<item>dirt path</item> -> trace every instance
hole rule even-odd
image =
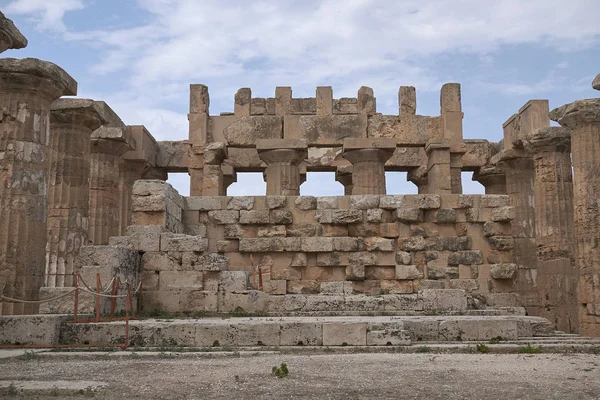
[[[37,357],[29,360],[13,359],[0,359],[0,380],[91,380],[108,382],[109,387],[93,396],[99,399],[294,399],[307,398],[330,399],[503,399],[600,399],[600,355],[560,355],[548,354],[530,355],[410,354],[286,355],[278,354],[249,357],[208,358],[204,357],[167,358],[128,357],[120,359],[97,357],[86,359],[60,359]],[[271,368],[283,362],[289,366],[289,376],[281,379],[271,376]]]

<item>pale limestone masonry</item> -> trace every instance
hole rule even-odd
[[[499,143],[463,138],[460,84],[448,83],[440,89],[440,115],[418,115],[415,87],[398,88],[398,115],[378,114],[373,89],[361,86],[355,98],[335,99],[332,87],[318,86],[314,98],[293,98],[292,87],[276,87],[273,98],[253,98],[249,87],[237,90],[232,112],[210,116],[208,87],[197,84],[190,85],[189,140],[157,142],[143,125],[127,125],[103,101],[58,98],[76,94],[77,83],[57,65],[34,59],[0,59],[0,291],[4,297],[31,300],[70,293],[78,275],[93,287],[98,274],[105,285],[115,276],[135,287],[140,284],[144,311],[227,313],[232,312],[263,312],[275,315],[347,315],[389,312],[400,314],[524,313],[544,317],[562,331],[600,336],[600,270],[598,200],[600,194],[599,145],[600,99],[580,100],[549,112],[548,100],[530,100],[503,124],[504,138]],[[313,329],[303,340],[332,345],[406,343],[412,322],[380,329],[359,319],[336,324],[309,322],[291,335],[282,325],[251,327],[243,341],[256,342],[290,343]],[[332,171],[344,188],[344,196],[330,197],[299,196],[307,172]],[[268,187],[265,196],[229,197],[226,190],[242,172],[263,172]],[[418,195],[386,195],[385,171],[402,171],[418,188]],[[0,14],[0,50],[26,46],[26,41],[10,21]],[[183,197],[165,181],[170,172],[189,172],[191,197]],[[485,188],[486,195],[462,195],[461,173],[468,170]],[[69,313],[74,307],[72,295],[40,306],[43,313]],[[37,304],[0,302],[1,314],[37,313]],[[79,298],[79,313],[94,312],[95,300],[87,293]],[[508,338],[520,336],[505,322],[495,330]],[[473,327],[456,321],[446,321],[454,333]],[[563,126],[551,128],[549,114]],[[105,312],[110,302],[103,299],[100,306]],[[591,85],[599,88],[598,76]]]

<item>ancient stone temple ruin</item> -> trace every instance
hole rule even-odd
[[[294,98],[290,87],[277,87],[273,98],[253,98],[249,87],[235,93],[233,112],[210,116],[208,87],[190,84],[189,140],[157,142],[144,126],[127,125],[104,101],[75,98],[78,84],[59,66],[39,59],[0,59],[0,281],[1,315],[73,313],[73,288],[79,278],[93,285],[99,275],[104,283],[119,275],[141,289],[137,299],[145,312],[200,313],[211,315],[239,312],[289,316],[426,315],[497,315],[514,322],[514,337],[526,326],[545,326],[571,333],[600,337],[600,161],[600,99],[579,100],[550,111],[547,100],[530,100],[503,123],[504,137],[499,143],[463,138],[460,84],[450,83],[441,86],[439,116],[418,115],[415,87],[399,87],[397,116],[378,113],[373,89],[361,86],[355,98],[334,98],[332,87],[317,87],[314,98]],[[335,172],[336,180],[344,186],[345,195],[329,197],[300,196],[300,185],[313,170]],[[265,196],[226,196],[238,172],[262,172],[267,186]],[[417,195],[387,195],[385,171],[402,171],[419,188]],[[0,23],[1,49],[22,47],[27,43],[8,19]],[[189,172],[191,197],[181,196],[165,179],[170,172]],[[485,187],[486,195],[462,194],[461,175],[466,170]],[[92,294],[82,294],[77,305],[79,314],[92,313],[97,305]]]

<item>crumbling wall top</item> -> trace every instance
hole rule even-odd
[[[27,39],[20,32],[11,19],[5,17],[5,16],[0,10],[0,53],[8,49],[20,49],[26,47],[28,43]]]

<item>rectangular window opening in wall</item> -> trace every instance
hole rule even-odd
[[[344,186],[335,179],[335,172],[308,172],[306,175],[306,181],[300,185],[300,195],[315,196],[344,196]]]
[[[417,186],[413,183],[407,180],[407,172],[388,171],[385,172],[386,184],[386,194],[417,194],[418,190]]]
[[[168,177],[167,182],[172,185],[174,189],[178,191],[181,196],[186,196],[186,197],[190,195],[190,175],[186,172],[178,172],[176,173],[168,173]]]
[[[227,187],[227,196],[264,196],[266,193],[266,184],[262,172],[236,172],[236,181]]]
[[[482,184],[477,181],[472,180],[473,172],[462,172],[461,175],[463,194],[485,194],[485,188]]]

